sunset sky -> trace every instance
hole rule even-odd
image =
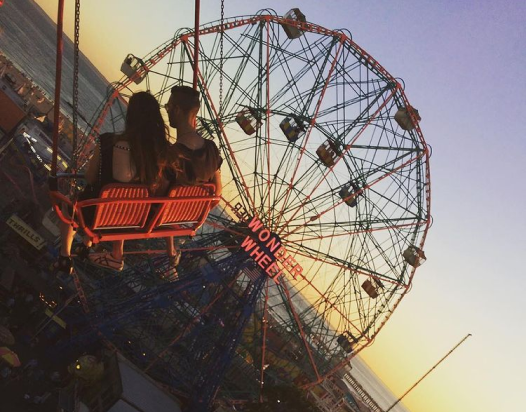
[[[427,143],[432,146],[431,175],[433,225],[429,232],[425,249],[428,260],[416,273],[413,286],[372,346],[361,353],[362,357],[396,395],[401,395],[468,333],[474,334],[411,393],[403,402],[413,412],[521,411],[526,383],[526,345],[525,316],[526,270],[520,261],[526,254],[526,221],[523,210],[526,198],[526,133],[522,124],[526,116],[526,2],[522,0],[495,1],[411,0],[392,1],[306,0],[300,3],[287,0],[248,1],[225,0],[225,16],[253,14],[259,9],[271,8],[280,14],[298,6],[310,21],[331,29],[349,28],[355,41],[381,63],[393,76],[404,78],[408,99],[420,112],[422,129]],[[193,26],[194,2],[190,0],[88,0],[81,3],[81,49],[110,81],[120,79],[120,64],[128,52],[142,57],[173,36],[176,29]],[[204,0],[201,5],[201,23],[220,19],[220,2]],[[68,0],[66,10],[66,32],[72,37],[74,0]],[[36,0],[55,20],[57,0]]]

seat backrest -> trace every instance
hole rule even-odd
[[[210,209],[212,200],[215,193],[215,186],[211,183],[198,186],[175,186],[171,187],[167,196],[178,200],[174,202],[167,203],[161,212],[159,219],[156,223],[156,227],[167,225],[180,224],[188,223],[198,227],[205,221]]]
[[[100,199],[112,199],[112,201],[107,203],[99,204],[96,207],[95,215],[93,223],[93,229],[116,228],[140,228],[144,227],[151,207],[150,203],[141,202],[141,199],[149,198],[149,192],[148,187],[144,185],[132,184],[115,183],[106,185],[101,189],[100,195]]]

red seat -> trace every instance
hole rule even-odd
[[[200,186],[172,186],[168,193],[168,197],[150,197],[147,186],[132,184],[118,184],[106,185],[101,189],[100,198],[72,202],[64,196],[57,192],[51,192],[54,208],[61,220],[76,227],[81,228],[94,243],[105,241],[141,239],[147,238],[193,236],[206,219],[212,207],[212,203],[220,199],[215,194],[215,186],[211,184],[204,184]],[[77,220],[67,218],[63,214],[59,206],[62,202],[71,205]],[[93,222],[87,222],[86,215],[86,208],[96,206]]]
[[[199,227],[204,223],[209,212],[212,199],[209,197],[214,195],[215,189],[214,185],[209,184],[200,186],[173,186],[169,191],[168,198],[177,199],[177,201],[171,203],[167,203],[159,216],[159,220],[156,224],[156,227],[177,224],[193,224]]]
[[[147,186],[134,185],[110,184],[105,186],[101,191],[100,196],[101,199],[122,199],[124,200],[108,203],[98,204],[96,207],[95,218],[92,226],[93,230],[100,229],[135,228],[143,228],[146,222],[151,206],[151,204],[134,201],[135,199],[140,200],[149,197],[149,192]],[[82,210],[89,201],[78,202],[78,207]]]
[[[171,187],[168,193],[168,198],[165,198],[155,217],[151,220],[149,231],[155,234],[155,237],[176,236],[194,236],[196,231],[200,228],[205,221],[212,207],[213,202],[219,200],[219,197],[215,196],[215,185],[211,184],[204,184],[199,186],[175,186]]]

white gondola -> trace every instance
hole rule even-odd
[[[289,39],[295,39],[300,37],[303,35],[303,31],[295,25],[286,24],[282,24],[282,26]],[[286,13],[283,17],[289,20],[293,20],[304,23],[306,20],[305,15],[297,8],[293,8]]]
[[[302,137],[305,133],[305,129],[303,123],[298,119],[293,116],[290,116],[285,118],[285,119],[281,121],[280,126],[281,130],[283,131],[289,142],[293,143]]]
[[[421,119],[418,110],[410,106],[407,107],[400,107],[396,113],[394,118],[398,125],[404,130],[409,131],[413,129],[416,125],[411,117],[411,113],[417,124]]]
[[[415,268],[419,267],[420,265],[426,261],[426,257],[423,250],[413,245],[411,245],[403,252],[403,256],[405,260],[407,263]]]
[[[370,279],[365,280],[362,284],[362,288],[372,299],[376,299],[379,295],[379,291],[384,287],[382,282],[379,279],[373,278],[373,281]]]
[[[237,114],[235,119],[238,124],[243,130],[247,135],[251,135],[255,133],[262,123],[255,109],[249,107],[242,110]]]
[[[346,353],[350,353],[353,352],[354,348],[353,347],[353,343],[355,343],[355,339],[350,332],[346,331],[338,336],[337,341],[337,342],[340,346]]]
[[[147,72],[144,62],[140,59],[136,57],[132,54],[128,54],[124,60],[121,66],[121,72],[125,74],[128,78],[133,79],[135,84],[140,84],[146,76]],[[140,72],[139,76],[136,74]]]
[[[341,155],[341,153],[334,142],[330,140],[328,140],[319,146],[316,152],[319,158],[325,166],[330,167],[334,166],[337,158]]]
[[[340,198],[350,207],[356,207],[359,195],[360,197],[364,192],[360,192],[360,188],[356,185],[354,183],[350,183],[349,185],[342,187],[339,193]]]

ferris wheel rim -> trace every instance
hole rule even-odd
[[[378,228],[377,231],[394,229],[395,230],[406,228],[412,226],[425,226],[423,231],[419,233],[420,242],[418,246],[422,247],[430,224],[430,190],[429,167],[429,150],[424,139],[418,123],[416,123],[415,134],[422,148],[421,152],[411,161],[416,162],[423,162],[425,171],[425,182],[426,204],[424,208],[427,214],[419,223],[410,223],[397,225],[390,228]],[[201,26],[200,33],[202,36],[217,34],[221,29],[228,30],[232,30],[241,27],[262,22],[267,23],[271,22],[278,25],[291,23],[289,21],[278,16],[266,15],[259,15],[259,16],[235,18],[228,19],[223,26],[213,25],[212,23]],[[337,36],[340,42],[340,46],[344,43],[351,47],[353,47],[363,60],[365,64],[369,64],[371,68],[385,75],[383,67],[365,51],[357,46],[347,34],[342,31],[327,30],[316,25],[309,23],[294,23],[300,28],[310,33],[319,34],[325,36]],[[154,62],[155,56],[166,55],[170,48],[170,52],[174,51],[177,46],[192,38],[192,31],[179,31],[178,37],[167,42],[165,48],[155,53],[152,58],[144,60],[148,68],[147,73],[151,68],[149,64]],[[412,283],[415,269],[411,269],[406,282],[402,282],[395,279],[391,283],[403,286],[397,300],[392,303],[393,310],[397,307],[402,298],[406,294]],[[254,185],[247,183],[240,184],[245,190],[247,198],[245,203],[251,206],[252,215],[258,217],[260,208],[257,205],[257,199],[250,194]],[[224,130],[223,119],[218,119],[218,125],[224,138],[228,147],[224,153],[229,153],[235,162],[237,153],[235,146],[239,144],[236,140],[230,144],[227,136],[227,132]],[[393,79],[394,82],[393,93],[397,93],[396,97],[404,104],[409,105],[401,84],[389,75],[389,79]],[[219,113],[217,109],[214,105],[215,100],[212,97],[212,90],[205,85],[204,92],[207,102],[211,106],[211,110],[217,119]],[[351,355],[342,360],[342,363],[371,343],[376,335],[391,315],[392,311],[387,316],[372,336],[364,336],[367,340],[367,345],[361,347]],[[284,116],[288,113],[284,110],[269,110],[267,105],[267,117],[271,114],[275,116]],[[239,179],[243,180],[249,175],[242,171],[242,167],[238,165],[234,167],[237,171]],[[334,368],[330,371],[319,374],[316,367],[316,362],[313,364],[317,380],[333,372]],[[126,86],[126,81],[120,84],[118,88],[121,91],[131,84],[131,79],[127,79],[130,80]],[[357,235],[362,232],[372,231],[375,229],[362,228],[355,231]],[[201,84],[206,84],[204,74],[199,72]],[[311,234],[312,238],[303,238],[302,241],[316,241],[315,236]],[[353,269],[342,265],[340,271],[353,271]],[[207,223],[218,228],[219,223],[212,220]],[[282,226],[284,227],[294,219],[294,215],[289,220],[285,220]],[[303,338],[303,342],[308,351],[309,342]],[[305,139],[301,147],[305,150],[307,144]],[[308,153],[312,160],[316,159],[313,153]],[[238,235],[244,236],[246,233],[233,231]],[[288,301],[291,307],[295,306],[290,298]],[[223,228],[232,232],[231,228],[224,225]],[[295,179],[295,173],[290,180],[290,185]],[[328,177],[334,167],[325,173]],[[360,190],[364,191],[371,188],[365,186]],[[313,124],[309,131],[318,126],[317,124]],[[320,299],[324,296],[325,292],[320,292]],[[286,196],[292,195],[292,188]],[[344,233],[336,235],[344,238]],[[395,293],[395,289],[391,289],[393,296]],[[284,204],[288,204],[288,200],[285,200]],[[381,279],[388,282],[386,278]],[[344,203],[343,199],[339,204]],[[270,206],[266,211],[270,211]],[[232,205],[228,206],[233,209]],[[271,124],[267,121],[267,125]],[[267,295],[264,299],[268,299]],[[350,150],[350,147],[345,150]],[[374,277],[371,273],[370,276]]]

